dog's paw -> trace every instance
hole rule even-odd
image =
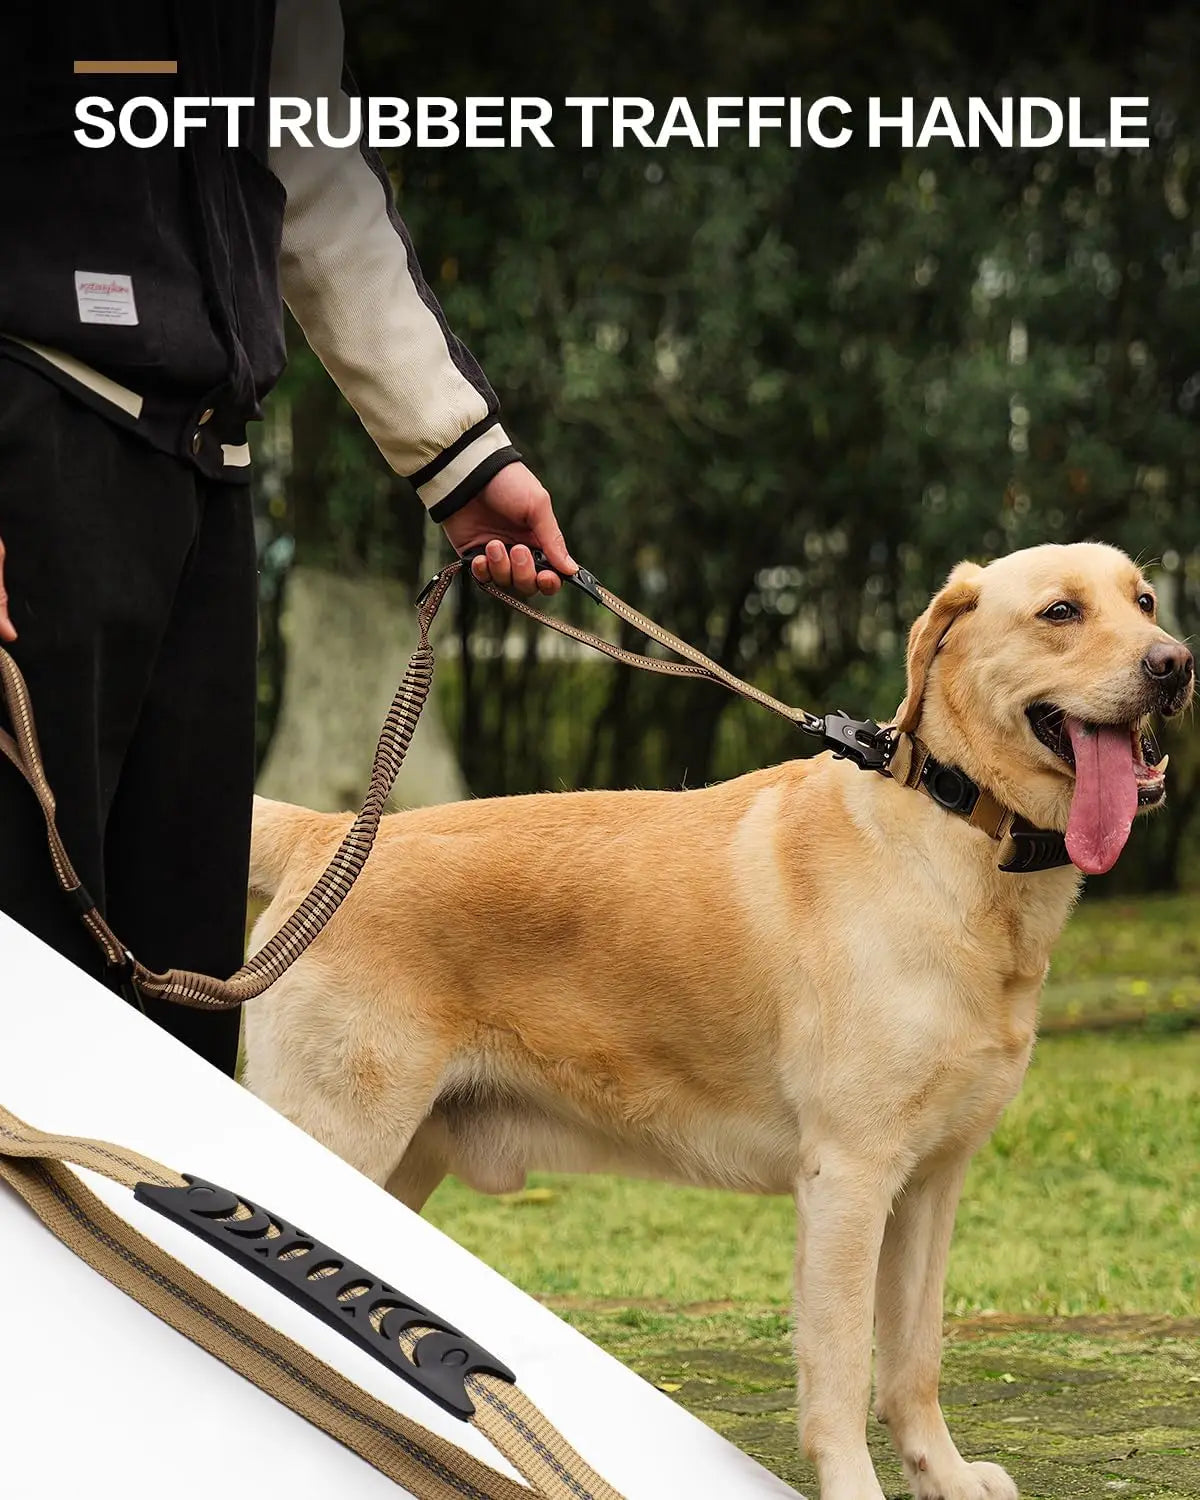
[[[1019,1500],[1018,1489],[1009,1474],[999,1465],[989,1462],[964,1463],[952,1476],[936,1476],[928,1470],[920,1471],[914,1476],[913,1489],[915,1500]]]

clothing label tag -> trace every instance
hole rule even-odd
[[[89,272],[76,270],[74,274],[75,286],[80,321],[84,323],[132,326],[139,324],[131,278],[127,275]]]

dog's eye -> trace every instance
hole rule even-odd
[[[1137,603],[1140,609],[1147,615],[1153,616],[1155,612],[1156,602],[1154,595],[1148,592],[1144,592],[1139,595],[1137,599]]]
[[[1063,623],[1080,618],[1080,611],[1077,605],[1067,601],[1060,600],[1055,602],[1042,612],[1041,617],[1053,623]]]

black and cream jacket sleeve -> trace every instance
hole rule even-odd
[[[421,272],[409,235],[397,212],[383,163],[363,146],[331,149],[316,142],[304,148],[289,135],[270,153],[270,167],[287,192],[280,265],[283,296],[310,343],[392,467],[410,479],[434,520],[443,521],[469,500],[498,470],[519,457],[499,421],[497,400],[477,362],[453,332]],[[343,82],[343,29],[339,0],[278,0],[271,70],[271,95],[329,99],[331,135],[346,134],[349,105]]]

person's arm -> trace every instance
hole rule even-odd
[[[303,147],[289,135],[270,155],[270,167],[288,193],[280,264],[284,298],[312,346],[393,468],[410,479],[433,519],[443,525],[456,550],[496,540],[487,562],[476,560],[475,573],[530,591],[537,585],[548,593],[558,586],[557,574],[546,572],[535,578],[529,547],[539,546],[559,571],[575,571],[554,517],[549,495],[523,463],[500,422],[497,399],[478,364],[450,328],[423,275],[379,157],[363,148]],[[329,99],[331,130],[345,135],[350,105],[343,87],[343,30],[339,0],[278,0],[269,91],[276,96]]]
[[[8,610],[8,597],[4,582],[4,572],[5,550],[2,538],[0,538],[0,642],[10,643],[16,640],[17,634]]]

